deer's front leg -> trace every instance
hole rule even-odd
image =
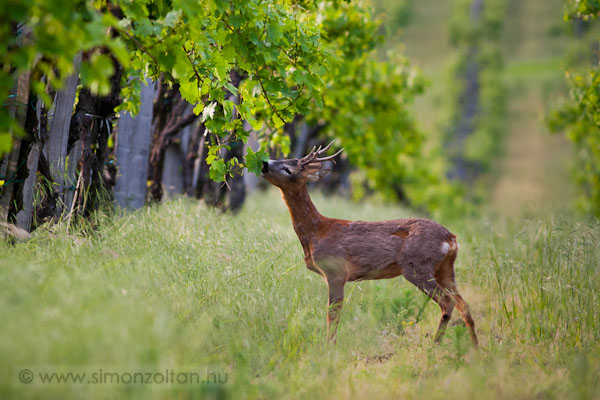
[[[329,296],[327,320],[327,336],[329,341],[335,343],[338,325],[344,297],[344,281],[334,280],[328,280]]]

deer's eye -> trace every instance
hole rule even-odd
[[[291,173],[289,169],[286,167],[284,167],[281,169],[289,175],[291,175]]]

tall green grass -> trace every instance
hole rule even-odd
[[[14,245],[0,242],[0,355],[0,398],[378,398],[598,398],[600,394],[599,297],[600,223],[578,221],[566,213],[547,218],[530,217],[510,222],[477,220],[448,222],[447,227],[458,235],[461,247],[457,265],[459,288],[473,309],[481,344],[480,352],[472,351],[465,328],[460,324],[452,326],[441,346],[431,343],[440,315],[439,307],[401,278],[348,284],[337,346],[325,343],[326,285],[320,277],[304,268],[301,249],[281,200],[274,192],[253,197],[239,216],[226,215],[184,198],[115,218],[99,216],[94,229],[38,229],[30,242]],[[194,385],[171,384],[137,385],[40,384],[37,371],[98,371],[108,371],[212,371],[228,382]],[[355,204],[340,199],[315,196],[317,207],[327,216],[369,220],[407,217],[405,210],[373,203]],[[34,382],[23,385],[17,376],[24,367],[34,372]]]

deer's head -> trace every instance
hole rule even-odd
[[[327,152],[333,143],[332,141],[329,145],[324,148],[313,148],[309,154],[302,158],[296,159],[271,160],[267,162],[263,162],[262,175],[267,181],[276,186],[281,188],[305,185],[306,182],[314,182],[319,180],[328,175],[331,171],[331,160],[341,153],[343,149],[330,156],[319,157]]]

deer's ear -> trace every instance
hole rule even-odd
[[[332,163],[328,161],[327,162],[317,163],[312,163],[305,167],[303,174],[307,180],[307,181],[311,182],[315,182],[327,176],[331,171]]]

